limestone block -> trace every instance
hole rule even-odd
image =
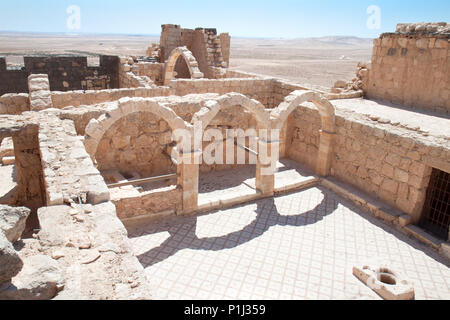
[[[102,177],[98,175],[94,176],[90,176],[88,177],[88,181],[89,185],[87,187],[87,200],[89,203],[94,205],[109,201],[110,199],[110,195],[109,190],[106,185]]]
[[[429,39],[418,39],[416,42],[416,47],[422,49],[427,49],[429,44]]]
[[[46,91],[50,91],[50,87],[49,82],[48,75],[44,74],[33,74],[28,77],[28,84],[30,93],[36,91],[42,91],[42,90]]]
[[[96,140],[100,140],[102,137],[104,133],[104,131],[100,129],[100,125],[98,120],[96,119],[92,119],[88,124],[85,130],[85,133],[91,137]]]
[[[381,188],[386,191],[390,192],[392,194],[397,194],[399,183],[391,179],[387,178],[385,180],[384,178],[382,185],[381,183]]]
[[[0,284],[10,281],[10,279],[17,275],[20,271],[22,269],[23,263],[10,242],[1,230],[0,233]]]
[[[24,266],[20,273],[13,279],[11,284],[2,290],[0,288],[0,299],[15,300],[48,300],[54,298],[58,291],[58,290],[62,289],[64,281],[63,280],[62,273],[57,261],[45,255],[36,255],[24,258]]]
[[[396,180],[400,182],[407,183],[409,179],[409,175],[406,171],[396,168],[394,174],[395,181]]]
[[[123,149],[130,145],[131,137],[129,136],[115,136],[112,138],[113,146],[118,149]]]
[[[0,232],[3,232],[8,240],[13,243],[19,240],[25,228],[26,221],[30,213],[30,209],[23,207],[11,207],[0,205]]]
[[[381,173],[387,177],[392,178],[394,177],[394,167],[386,163],[382,166],[382,168]]]

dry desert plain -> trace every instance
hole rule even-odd
[[[354,76],[358,61],[369,61],[372,49],[372,39],[367,39],[352,37],[333,37],[289,39],[239,38],[232,37],[230,68],[287,79],[316,88],[331,87],[336,80],[351,80]],[[142,56],[148,46],[159,41],[159,36],[113,35],[86,35],[52,34],[0,33],[0,56],[7,56],[7,63],[14,64],[21,63],[21,56],[28,54],[68,54],[92,56],[96,54],[131,55]]]

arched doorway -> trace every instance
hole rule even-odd
[[[293,169],[293,174],[287,173],[287,180],[292,179],[291,185],[302,185],[302,179],[307,185],[309,176],[316,174],[320,176],[327,176],[330,174],[332,154],[333,156],[332,144],[335,133],[335,110],[333,105],[320,94],[312,91],[300,90],[293,92],[276,108],[271,111],[271,129],[280,131],[280,140],[279,153],[280,157],[278,170],[284,166],[288,169]],[[320,119],[315,120],[316,112],[310,112],[307,116],[312,118],[302,119],[310,109],[300,110],[298,108],[301,104],[306,102],[312,102],[319,112]],[[291,145],[294,135],[300,135],[299,139],[305,145]],[[300,161],[291,155],[295,153],[300,154],[303,161]],[[302,124],[292,125],[290,120],[297,120]],[[305,111],[305,113],[297,114],[297,111]],[[283,175],[279,173],[274,176],[282,177]],[[297,117],[300,119],[295,119],[291,117]]]
[[[175,78],[175,72],[177,72],[181,78],[191,78],[196,79],[203,78],[203,73],[199,70],[198,63],[192,53],[185,47],[178,47],[173,50],[170,55],[165,65],[164,78],[164,85],[168,85],[171,80]]]
[[[261,103],[238,93],[231,93],[209,101],[205,105],[193,118],[193,124],[196,129],[201,128],[203,136],[203,162],[200,166],[200,178],[199,203],[200,207],[209,202],[213,208],[221,203],[227,203],[237,198],[250,198],[262,193],[259,189],[258,170],[259,156],[258,149],[260,129],[267,129],[269,125],[268,114]]]
[[[183,205],[184,193],[189,193],[180,179],[180,172],[183,168],[172,156],[172,150],[176,144],[173,140],[173,130],[187,130],[188,126],[173,110],[149,99],[137,98],[126,98],[119,100],[117,107],[111,110],[97,119],[91,120],[86,128],[85,144],[86,150],[91,156],[105,179],[111,192],[117,192],[117,197],[111,196],[112,200],[116,205],[119,217],[126,218],[135,211],[139,211],[139,215],[144,215],[146,211],[158,212],[166,208],[176,209],[178,213],[184,209]]]

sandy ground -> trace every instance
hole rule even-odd
[[[358,61],[369,61],[371,54],[373,40],[350,37],[327,37],[321,38],[282,40],[272,39],[254,39],[232,38],[231,47],[231,68],[261,74],[283,78],[295,81],[306,85],[330,87],[337,80],[341,79],[348,80],[353,79]],[[7,56],[7,63],[23,63],[21,56],[25,54],[78,54],[87,55],[104,54],[127,55],[145,55],[146,48],[152,44],[160,41],[158,36],[130,36],[96,35],[88,36],[9,33],[0,33],[0,56]]]
[[[305,85],[330,87],[338,80],[350,80],[354,77],[358,62],[370,60],[372,49],[372,40],[347,37],[331,37],[327,38],[286,40],[248,39],[233,39],[231,53],[230,68],[288,79]]]

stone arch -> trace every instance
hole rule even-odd
[[[312,102],[318,109],[321,119],[321,123],[320,140],[318,156],[316,167],[316,172],[323,176],[329,176],[331,165],[331,158],[333,153],[332,148],[333,139],[336,133],[335,116],[335,108],[329,101],[320,94],[314,91],[298,90],[293,92],[288,96],[284,100],[278,107],[271,111],[270,118],[271,124],[271,128],[281,130],[285,124],[290,114],[301,104],[305,102]]]
[[[92,119],[87,126],[85,130],[85,138],[84,143],[87,151],[94,159],[99,144],[102,138],[115,122],[131,114],[139,112],[149,112],[166,121],[173,132],[178,129],[189,130],[189,127],[182,118],[181,118],[171,109],[147,98],[123,98],[118,101],[117,106],[101,116],[97,119]]]
[[[270,130],[269,112],[266,111],[264,105],[257,100],[251,99],[244,95],[239,93],[229,93],[214,99],[206,101],[204,107],[193,116],[192,121],[194,128],[201,129],[203,135],[206,129],[221,110],[223,108],[234,106],[241,106],[251,114],[255,119],[257,123],[257,129],[263,129]],[[264,166],[261,165],[260,153],[257,151],[257,160],[255,176],[257,191],[266,194],[268,193],[265,184],[265,177],[260,173]],[[260,141],[259,135],[257,140],[259,149]],[[240,128],[245,130],[246,128]]]
[[[237,105],[241,106],[251,113],[254,116],[258,123],[259,128],[269,128],[269,115],[266,111],[264,105],[257,100],[251,99],[244,95],[239,93],[229,93],[216,99],[207,101],[204,107],[193,116],[192,123],[194,126],[198,123],[202,123],[202,130],[206,129],[206,128],[223,107],[233,106]]]
[[[204,77],[203,73],[200,71],[198,63],[195,58],[191,51],[190,51],[185,47],[176,47],[171,53],[165,65],[164,78],[164,85],[167,86],[174,77],[174,71],[177,61],[180,56],[184,59],[188,67],[192,79],[199,79]]]

